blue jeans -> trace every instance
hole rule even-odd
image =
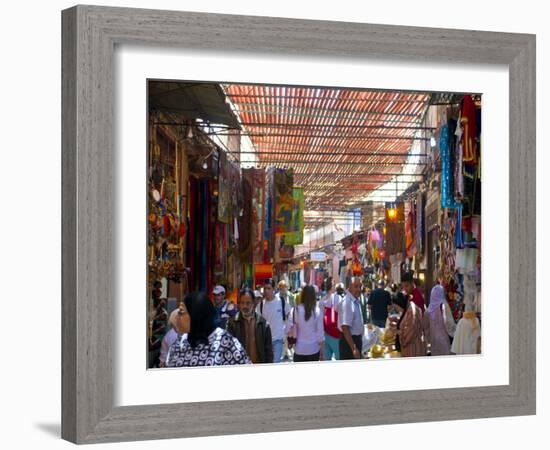
[[[283,348],[283,339],[279,339],[272,341],[273,355],[273,363],[278,363],[281,361]]]
[[[330,361],[334,354],[335,360],[339,360],[339,339],[331,336],[325,333],[324,354],[325,361]]]

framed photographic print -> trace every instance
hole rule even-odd
[[[86,6],[63,10],[63,397],[62,436],[71,442],[86,443],[199,436],[535,414],[535,39],[533,35]]]

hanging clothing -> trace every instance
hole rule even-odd
[[[454,196],[460,199],[464,197],[463,158],[463,145],[462,140],[463,130],[461,124],[460,117],[456,127],[455,133],[456,147],[455,157],[454,178]]]
[[[274,221],[274,232],[277,234],[289,233],[294,231],[292,221],[294,201],[293,198],[293,169],[286,169],[276,168],[274,174],[274,205],[273,209]]]
[[[208,247],[209,241],[208,237],[209,225],[209,197],[208,180],[204,179],[199,180],[200,192],[200,200],[199,204],[200,212],[200,233],[199,237],[200,245],[200,257],[198,273],[199,283],[199,290],[206,292],[208,292],[208,273],[209,269],[208,258]]]
[[[405,226],[406,246],[406,251],[407,257],[412,258],[416,254],[415,239],[415,220],[414,215],[412,209],[408,213]]]
[[[199,214],[198,210],[199,198],[198,179],[194,177],[189,177],[189,197],[187,217],[188,219],[188,230],[186,242],[186,254],[189,255],[187,263],[190,269],[189,277],[189,287],[192,292],[198,288],[198,269],[199,265],[198,250],[198,234]]]
[[[274,254],[274,183],[275,169],[270,167],[267,172],[265,179],[266,187],[265,186],[266,195],[265,208],[264,233],[263,238],[267,244],[264,248],[264,261],[268,261]]]
[[[339,257],[338,255],[334,255],[332,261],[332,267],[333,281],[332,279],[333,285],[337,284],[340,280],[339,273],[340,262]]]
[[[459,249],[464,247],[463,236],[462,225],[463,209],[461,204],[457,209],[456,212],[455,235],[455,246],[458,250]]]
[[[449,129],[448,124],[444,124],[441,129],[440,142],[439,141],[441,162],[442,169],[441,170],[441,192],[440,199],[442,208],[458,208],[461,204],[455,201],[454,194],[451,189],[451,179],[452,173],[451,160],[451,156],[449,144]]]
[[[462,101],[461,114],[461,123],[464,129],[463,138],[464,147],[463,150],[463,160],[465,164],[472,165],[476,165],[478,161],[477,148],[477,127],[476,106],[471,96],[469,95],[465,95]]]
[[[423,246],[424,236],[424,224],[423,195],[420,191],[417,196],[416,203],[416,219],[415,238],[415,242],[416,250],[417,254],[422,255],[424,250]]]

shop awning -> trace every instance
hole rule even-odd
[[[198,118],[213,124],[222,124],[232,128],[240,128],[238,121],[230,106],[226,101],[226,97],[218,84],[200,83],[155,81],[149,81],[149,110],[159,110],[172,113],[172,116],[178,116],[181,120]]]
[[[430,140],[433,131],[422,126],[424,117],[431,99],[431,93],[421,92],[365,90],[332,88],[230,84],[223,87],[234,105],[243,128],[242,135],[248,135],[253,144],[258,167],[267,167],[273,165],[294,168],[294,183],[304,187],[306,211],[348,211],[355,206],[359,206],[368,194],[405,173],[413,142],[426,142]],[[426,164],[425,152],[420,152],[418,165]],[[388,197],[395,198],[395,189],[386,187]],[[311,219],[311,224],[319,225],[325,221]],[[412,174],[407,180],[418,179]]]

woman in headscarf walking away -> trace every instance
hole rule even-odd
[[[206,294],[202,292],[197,292],[187,295],[184,302],[190,318],[190,332],[181,336],[171,345],[167,355],[166,367],[208,366],[221,365],[250,364],[251,362],[240,342],[227,331],[215,326],[216,310],[213,304]]]
[[[450,308],[447,303],[443,286],[437,283],[431,290],[429,305],[424,315],[424,330],[426,341],[429,347],[432,356],[449,355],[451,343],[449,338],[454,335],[454,331],[456,327]]]
[[[400,316],[397,326],[396,350],[400,351],[402,357],[426,356],[426,349],[424,340],[422,311],[414,302],[409,300],[409,296],[399,291],[394,301],[394,306]]]

